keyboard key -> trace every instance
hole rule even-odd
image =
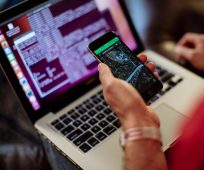
[[[179,83],[184,79],[181,78],[176,82]]]
[[[174,86],[178,83],[176,83],[170,80],[166,82],[168,83],[168,84],[173,87]]]
[[[60,115],[60,120],[62,120],[66,118],[68,116],[65,114],[61,116]]]
[[[102,96],[101,95],[103,96],[103,91],[102,90],[98,92],[98,95]]]
[[[104,114],[100,113],[96,116],[99,120],[100,120],[104,118],[106,116]]]
[[[158,98],[159,100],[159,96],[155,95],[156,96],[152,97],[150,103],[152,103],[156,101]]]
[[[165,84],[164,82],[162,91],[165,92],[166,90],[169,86],[166,82]]]
[[[161,91],[157,94],[160,94],[162,97],[165,93],[162,91]]]
[[[95,125],[98,121],[94,118],[93,118],[87,122],[91,125]]]
[[[71,123],[69,122],[73,122],[72,121],[71,119],[67,117],[67,118],[63,120],[63,123],[67,125]]]
[[[166,88],[165,92],[169,91],[172,87],[170,86],[167,88]]]
[[[117,129],[111,125],[108,125],[103,131],[108,135],[112,134],[112,133]]]
[[[96,94],[92,96],[91,99],[93,99],[97,98],[97,94]]]
[[[93,136],[93,134],[89,131],[88,131],[82,135],[74,141],[72,142],[77,146],[79,146],[80,145]]]
[[[87,113],[91,116],[97,115],[96,114],[98,113],[94,110],[92,110]]]
[[[75,112],[70,115],[70,116],[73,120],[77,119],[80,115]]]
[[[119,122],[119,119],[115,121],[114,120],[113,125],[118,128],[121,126],[120,120]]]
[[[104,101],[102,102],[103,106],[107,107],[109,105]]]
[[[161,69],[160,70],[158,73],[160,77],[169,72],[165,71],[167,70]]]
[[[91,128],[92,132],[96,133],[100,131],[102,129],[100,127],[96,125],[96,127],[95,125],[92,129]]]
[[[75,111],[73,109],[67,112],[68,115],[74,113]]]
[[[92,137],[92,138],[88,140],[88,144],[89,144],[93,147],[99,143],[99,142],[96,138]]]
[[[96,138],[101,141],[105,139],[107,136],[102,132],[98,132],[100,133],[96,134]]]
[[[83,144],[79,147],[84,153],[88,152],[91,148],[88,144],[85,143]]]
[[[103,112],[107,114],[109,114],[113,111],[111,109],[107,108],[103,111]]]
[[[76,127],[80,126],[82,123],[80,120],[75,120],[77,121],[73,122],[73,125]]]
[[[53,120],[55,121],[51,122],[51,126],[52,124],[53,126],[57,124],[58,122],[59,124],[59,120]]]
[[[79,134],[80,136],[83,132],[79,129],[77,129],[71,133],[67,136],[68,139],[72,141],[73,140],[78,137],[79,137]]]
[[[85,131],[91,127],[87,124],[85,124],[81,126],[81,129]]]
[[[98,97],[101,101],[104,100],[104,96],[102,95],[98,95]]]
[[[70,125],[68,126],[61,131],[61,132],[63,135],[67,135],[69,133],[74,130],[74,127]]]
[[[171,79],[174,75],[175,74],[169,73],[165,74],[162,78],[161,76],[161,81],[164,82],[165,82]]]
[[[76,107],[77,110],[82,108],[82,104],[81,104],[77,106]]]
[[[64,125],[60,122],[54,125],[54,127],[58,130],[62,130],[60,129],[64,128]]]
[[[171,81],[177,84],[178,83],[180,79],[182,79],[180,76],[176,75],[173,77],[172,77]]]
[[[91,118],[87,115],[83,115],[81,118],[81,120],[85,122],[86,121],[90,119]]]
[[[83,114],[87,112],[87,109],[83,108],[82,108],[78,110],[77,111],[81,114]]]
[[[102,121],[98,124],[103,128],[107,126],[108,124],[108,122],[103,120],[104,121]]]
[[[98,105],[97,107],[96,105],[96,110],[99,111],[100,111],[105,108],[104,107],[103,105]]]
[[[88,103],[85,105],[87,109],[90,109],[94,107],[95,106],[91,103]]]
[[[90,99],[88,99],[84,101],[83,104],[85,104],[85,105],[89,103],[90,103]]]
[[[115,120],[117,118],[115,116],[111,115],[109,116],[108,116],[106,120],[109,122],[111,122]]]
[[[93,101],[93,103],[97,104],[101,102],[102,101],[98,98],[94,98]]]

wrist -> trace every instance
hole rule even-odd
[[[122,130],[121,133],[120,138],[120,142],[123,148],[125,145],[136,141],[145,140],[157,141],[158,143],[162,144],[161,137],[160,129],[156,127],[137,127],[135,128],[130,128],[126,130]]]
[[[121,123],[123,127],[124,130],[131,128],[144,127],[158,127],[158,126],[152,119],[149,114],[150,113],[144,112],[140,112],[139,114],[135,112],[128,112],[130,113],[126,113],[125,116],[121,118]]]

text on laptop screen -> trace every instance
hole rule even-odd
[[[97,61],[89,53],[86,48],[90,41],[92,41],[101,35],[110,30],[118,33],[126,44],[133,50],[137,48],[135,41],[117,0],[110,1],[106,0],[101,1],[99,0],[82,0],[67,1],[63,0],[51,5],[51,3],[35,11],[33,11],[6,24],[0,28],[0,43],[22,87],[34,110],[37,110],[44,105],[45,105],[47,100],[53,100],[59,95],[69,90],[76,85],[94,76],[97,72]]]

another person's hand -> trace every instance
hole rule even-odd
[[[204,71],[204,34],[190,33],[186,33],[181,39],[176,46],[175,50],[176,56],[177,61],[180,62],[184,60],[186,60],[190,62],[195,68],[199,70]]]
[[[150,126],[159,127],[159,120],[155,113],[149,108],[151,107],[147,107],[143,100],[137,91],[131,85],[124,81],[120,79],[115,78],[112,74],[108,66],[104,64],[100,63],[102,64],[99,64],[99,77],[103,87],[104,95],[105,99],[112,109],[114,111],[117,113],[124,129],[132,128],[135,127],[139,127]],[[148,63],[147,66],[152,72],[154,71],[155,67],[153,63]],[[147,58],[144,54],[138,56],[144,62],[146,62]],[[159,75],[155,73],[153,73],[157,76]]]

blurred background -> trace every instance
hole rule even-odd
[[[130,12],[134,19],[133,21],[136,28],[146,47],[154,50],[162,54],[172,60],[174,60],[174,47],[177,41],[187,32],[191,32],[204,33],[204,0],[127,0],[129,12]],[[0,143],[0,169],[25,169],[50,169],[50,167],[41,140],[26,116],[17,98],[13,92],[11,87],[0,69]],[[0,0],[0,11],[4,10],[17,3],[23,2],[23,0]],[[183,67],[185,67],[200,75],[204,74],[194,69],[188,64]],[[50,144],[44,142],[45,147]],[[54,165],[55,169],[61,169]],[[51,153],[52,154],[61,154],[57,153]]]

